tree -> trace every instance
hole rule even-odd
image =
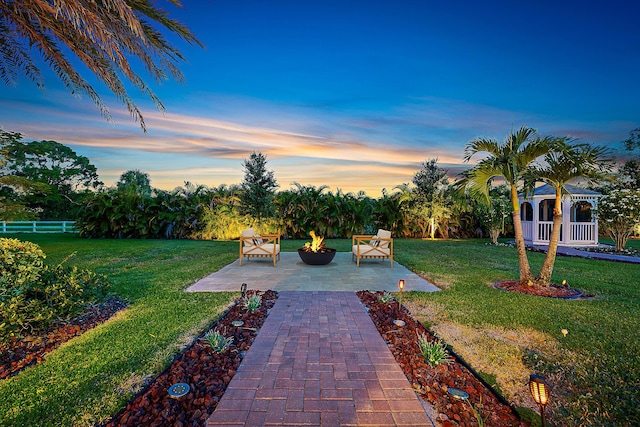
[[[600,226],[614,240],[617,251],[623,250],[628,239],[633,235],[634,229],[640,222],[640,190],[636,189],[632,190],[628,189],[616,189],[601,198],[598,203],[597,214]]]
[[[34,209],[27,206],[26,202],[26,198],[33,194],[43,194],[47,192],[48,187],[45,183],[36,182],[24,176],[17,176],[12,169],[13,163],[11,149],[15,144],[19,144],[23,136],[17,132],[11,132],[0,129],[0,219],[7,221],[14,220],[32,220],[38,218],[38,209]]]
[[[536,182],[542,181],[555,189],[555,200],[553,214],[553,224],[547,253],[539,274],[536,279],[536,283],[543,286],[549,286],[554,266],[562,221],[562,197],[568,195],[565,185],[571,180],[578,178],[585,178],[589,180],[595,180],[604,179],[605,175],[611,168],[611,162],[607,155],[607,150],[603,147],[594,147],[587,144],[571,144],[569,138],[557,138],[553,141],[551,151],[544,156],[544,163],[540,165],[533,165],[528,169],[526,178],[528,190],[533,191]]]
[[[488,231],[492,244],[497,244],[500,233],[504,233],[507,219],[511,214],[511,204],[509,199],[510,191],[506,186],[502,185],[490,189],[490,197],[489,204],[482,200],[475,208],[475,213],[479,221]]]
[[[434,158],[421,163],[421,169],[414,174],[412,181],[416,188],[417,193],[426,198],[427,201],[431,201],[436,193],[438,193],[442,191],[444,187],[448,187],[449,183],[447,176],[447,170],[442,168],[437,165],[438,159]]]
[[[150,196],[152,191],[149,175],[136,169],[137,170],[130,170],[123,173],[116,184],[117,190],[124,192],[128,192],[145,196]]]
[[[614,187],[619,188],[635,189],[640,188],[640,155],[634,157],[628,160],[619,168],[616,186]],[[640,154],[640,128],[636,128],[629,133],[629,138],[622,142],[628,152],[633,155],[636,151]]]
[[[624,141],[623,142],[623,143],[625,147],[628,151],[633,151],[637,149],[640,149],[640,127],[633,130],[629,132],[629,138]]]
[[[87,157],[79,155],[69,147],[54,141],[43,141],[21,142],[21,134],[19,140],[13,139],[5,148],[8,169],[16,180],[22,180],[22,185],[28,185],[32,188],[23,196],[23,201],[29,208],[43,209],[43,216],[47,219],[71,219],[74,215],[70,205],[76,202],[82,190],[93,190],[102,186],[102,182],[99,181],[96,168]]]
[[[522,230],[518,197],[518,186],[528,166],[538,158],[549,152],[549,140],[536,135],[536,130],[522,126],[518,131],[509,133],[502,144],[492,139],[478,138],[471,141],[466,145],[464,159],[466,163],[475,155],[482,152],[488,153],[488,157],[481,160],[472,168],[464,173],[463,178],[457,184],[458,190],[468,190],[471,196],[478,199],[490,200],[489,192],[494,179],[501,176],[509,187],[512,206],[512,213],[519,264],[520,274],[520,281],[525,284],[532,283],[534,279],[528,260]]]
[[[274,212],[272,202],[275,191],[278,186],[273,172],[266,169],[267,159],[266,155],[259,152],[252,152],[249,158],[243,161],[243,166],[245,174],[241,185],[243,192],[241,197],[243,213],[251,215],[260,221],[263,219],[272,217]]]
[[[0,77],[7,85],[16,84],[18,75],[23,74],[39,87],[44,89],[44,80],[36,62],[32,57],[36,50],[71,93],[84,92],[91,98],[105,117],[110,120],[110,114],[97,92],[80,73],[66,56],[64,51],[69,51],[79,60],[125,105],[132,116],[146,130],[144,117],[127,92],[125,80],[151,98],[159,109],[164,110],[164,106],[133,68],[133,63],[141,63],[156,83],[171,76],[179,82],[184,79],[176,64],[184,60],[181,53],[167,41],[157,27],[164,28],[190,44],[201,44],[186,26],[169,17],[167,12],[157,7],[147,0],[130,0],[92,1],[88,0],[28,1],[5,0],[0,2]],[[179,0],[168,0],[175,5],[180,6]]]

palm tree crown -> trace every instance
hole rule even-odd
[[[158,108],[163,110],[164,106],[138,74],[133,70],[131,59],[140,61],[155,81],[161,81],[170,76],[179,81],[184,79],[176,64],[184,59],[180,52],[166,41],[163,36],[151,23],[164,27],[189,43],[201,44],[186,26],[168,17],[168,13],[154,6],[147,0],[28,0],[0,0],[0,78],[8,85],[16,84],[18,74],[24,74],[39,87],[44,88],[44,82],[39,68],[32,59],[33,49],[37,50],[68,90],[74,93],[86,93],[95,103],[101,112],[108,120],[112,117],[96,91],[80,74],[65,55],[65,50],[69,51],[78,59],[125,104],[135,121],[139,121],[142,129],[146,129],[142,114],[127,92],[123,79],[127,80],[153,100]],[[179,0],[168,0],[179,7]]]

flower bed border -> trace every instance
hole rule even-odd
[[[128,306],[126,302],[117,297],[111,297],[101,303],[88,305],[80,314],[65,322],[57,322],[42,333],[15,339],[10,342],[7,349],[0,354],[0,381],[15,376],[27,368],[44,360],[45,356],[63,344],[108,321],[116,314]],[[23,353],[16,359],[11,358],[16,352]]]
[[[262,304],[256,313],[245,312],[243,316],[245,326],[236,328],[250,331],[249,338],[241,343],[247,348],[237,353],[234,358],[235,368],[219,374],[216,378],[209,378],[216,382],[214,393],[208,394],[212,386],[208,384],[207,395],[201,398],[192,399],[196,392],[191,384],[191,390],[186,396],[176,399],[170,397],[165,383],[171,377],[180,376],[180,363],[192,353],[196,351],[196,347],[200,343],[207,332],[214,330],[221,324],[226,322],[231,313],[239,309],[242,299],[238,299],[215,321],[200,334],[183,350],[174,356],[172,360],[164,370],[156,376],[141,390],[134,395],[121,410],[99,425],[104,426],[172,425],[176,426],[189,425],[204,425],[208,417],[212,414],[231,381],[244,357],[245,353],[253,342],[278,297],[278,293],[271,290],[264,291],[250,290],[247,295],[258,293],[263,295]],[[155,418],[148,417],[143,420],[139,419],[147,414],[148,407],[153,403],[164,408],[161,412],[151,411]],[[228,357],[229,350],[219,355],[214,354],[210,356],[216,360]],[[193,373],[189,382],[195,382],[197,377],[204,377],[199,373]],[[190,406],[189,414],[184,407],[186,402],[193,402]],[[252,321],[255,327],[248,326]],[[268,299],[264,297],[265,293],[269,295]],[[249,319],[254,316],[259,319]],[[179,372],[172,372],[175,368]],[[239,342],[234,342],[235,347]],[[228,363],[229,359],[222,362]]]
[[[480,403],[477,395],[493,398],[497,401],[484,400],[480,412],[490,418],[484,425],[499,426],[530,426],[529,422],[521,418],[515,407],[511,404],[447,345],[447,348],[453,358],[453,363],[430,367],[422,359],[417,348],[417,336],[406,339],[389,317],[383,319],[386,314],[382,307],[393,313],[395,318],[403,321],[407,324],[399,329],[414,330],[418,333],[424,333],[430,341],[437,340],[436,335],[414,318],[406,307],[395,300],[385,304],[377,300],[377,296],[383,295],[383,292],[358,291],[358,296],[367,309],[372,320],[410,382],[421,397],[432,404],[438,413],[437,419],[443,427],[460,426],[478,426],[470,402],[477,409]],[[470,399],[466,403],[456,399],[446,392],[450,387],[459,388],[470,394]],[[472,384],[463,383],[461,378],[467,375],[472,378]],[[479,387],[486,388],[486,393],[478,391]],[[446,385],[442,380],[450,378]],[[405,341],[413,341],[413,346]],[[430,377],[421,375],[426,372]],[[497,410],[502,405],[503,409]]]

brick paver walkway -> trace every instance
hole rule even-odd
[[[207,426],[363,426],[434,426],[423,406],[370,319],[364,307],[354,292],[299,292],[283,291],[213,414],[207,422]]]

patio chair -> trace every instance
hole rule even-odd
[[[276,262],[280,259],[280,234],[256,234],[253,228],[242,230],[242,234],[240,238],[240,250],[239,254],[240,266],[242,265],[243,257],[247,257],[248,260],[251,257],[269,257],[273,258],[274,267],[276,266]]]
[[[375,236],[369,235],[356,235],[352,236],[352,261],[356,261],[358,267],[362,258],[379,258],[382,260],[386,258],[390,259],[390,266],[393,267],[393,241],[390,231],[379,229]]]

